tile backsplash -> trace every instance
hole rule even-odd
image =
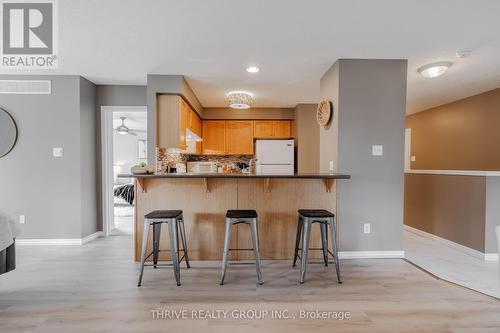
[[[181,163],[185,164],[189,161],[199,161],[216,162],[219,164],[232,164],[241,163],[250,164],[250,160],[254,157],[251,155],[201,155],[187,154],[178,150],[174,149],[156,148],[157,159],[156,172],[159,173],[167,173],[169,168],[175,168],[177,163]]]

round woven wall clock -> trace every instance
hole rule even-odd
[[[318,105],[317,112],[316,117],[317,115],[317,121],[319,125],[326,126],[330,121],[332,117],[333,109],[333,105],[330,101],[326,100],[322,100]]]

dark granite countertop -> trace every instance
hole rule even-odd
[[[207,173],[203,174],[197,173],[170,173],[168,174],[119,174],[118,178],[140,178],[144,179],[153,178],[265,178],[298,179],[349,179],[352,177],[348,174],[330,173],[305,173],[283,174],[256,174],[236,173],[232,174],[214,173]]]

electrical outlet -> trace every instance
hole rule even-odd
[[[417,156],[413,155],[411,157],[411,162],[415,162],[416,161],[416,157]]]
[[[25,224],[26,220],[25,219],[25,215],[20,215],[19,218],[19,223],[21,224]]]
[[[371,232],[371,227],[370,223],[365,223],[364,226],[364,233],[366,234],[370,234]]]

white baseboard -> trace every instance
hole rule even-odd
[[[339,251],[339,258],[342,259],[378,259],[399,258],[405,258],[405,254],[404,251]]]
[[[103,231],[99,231],[83,238],[79,239],[16,239],[16,245],[83,245],[92,241],[100,237],[103,237]]]
[[[103,237],[103,233],[102,231],[98,231],[81,239],[81,245],[87,244],[88,243],[100,237]]]
[[[498,254],[494,253],[486,253],[486,254],[476,250],[454,242],[435,235],[412,227],[404,224],[404,230],[408,231],[423,237],[429,239],[436,241],[440,243],[463,253],[484,261],[498,261]]]
[[[484,261],[490,261],[492,262],[499,261],[499,254],[497,253],[488,253],[484,254]]]

